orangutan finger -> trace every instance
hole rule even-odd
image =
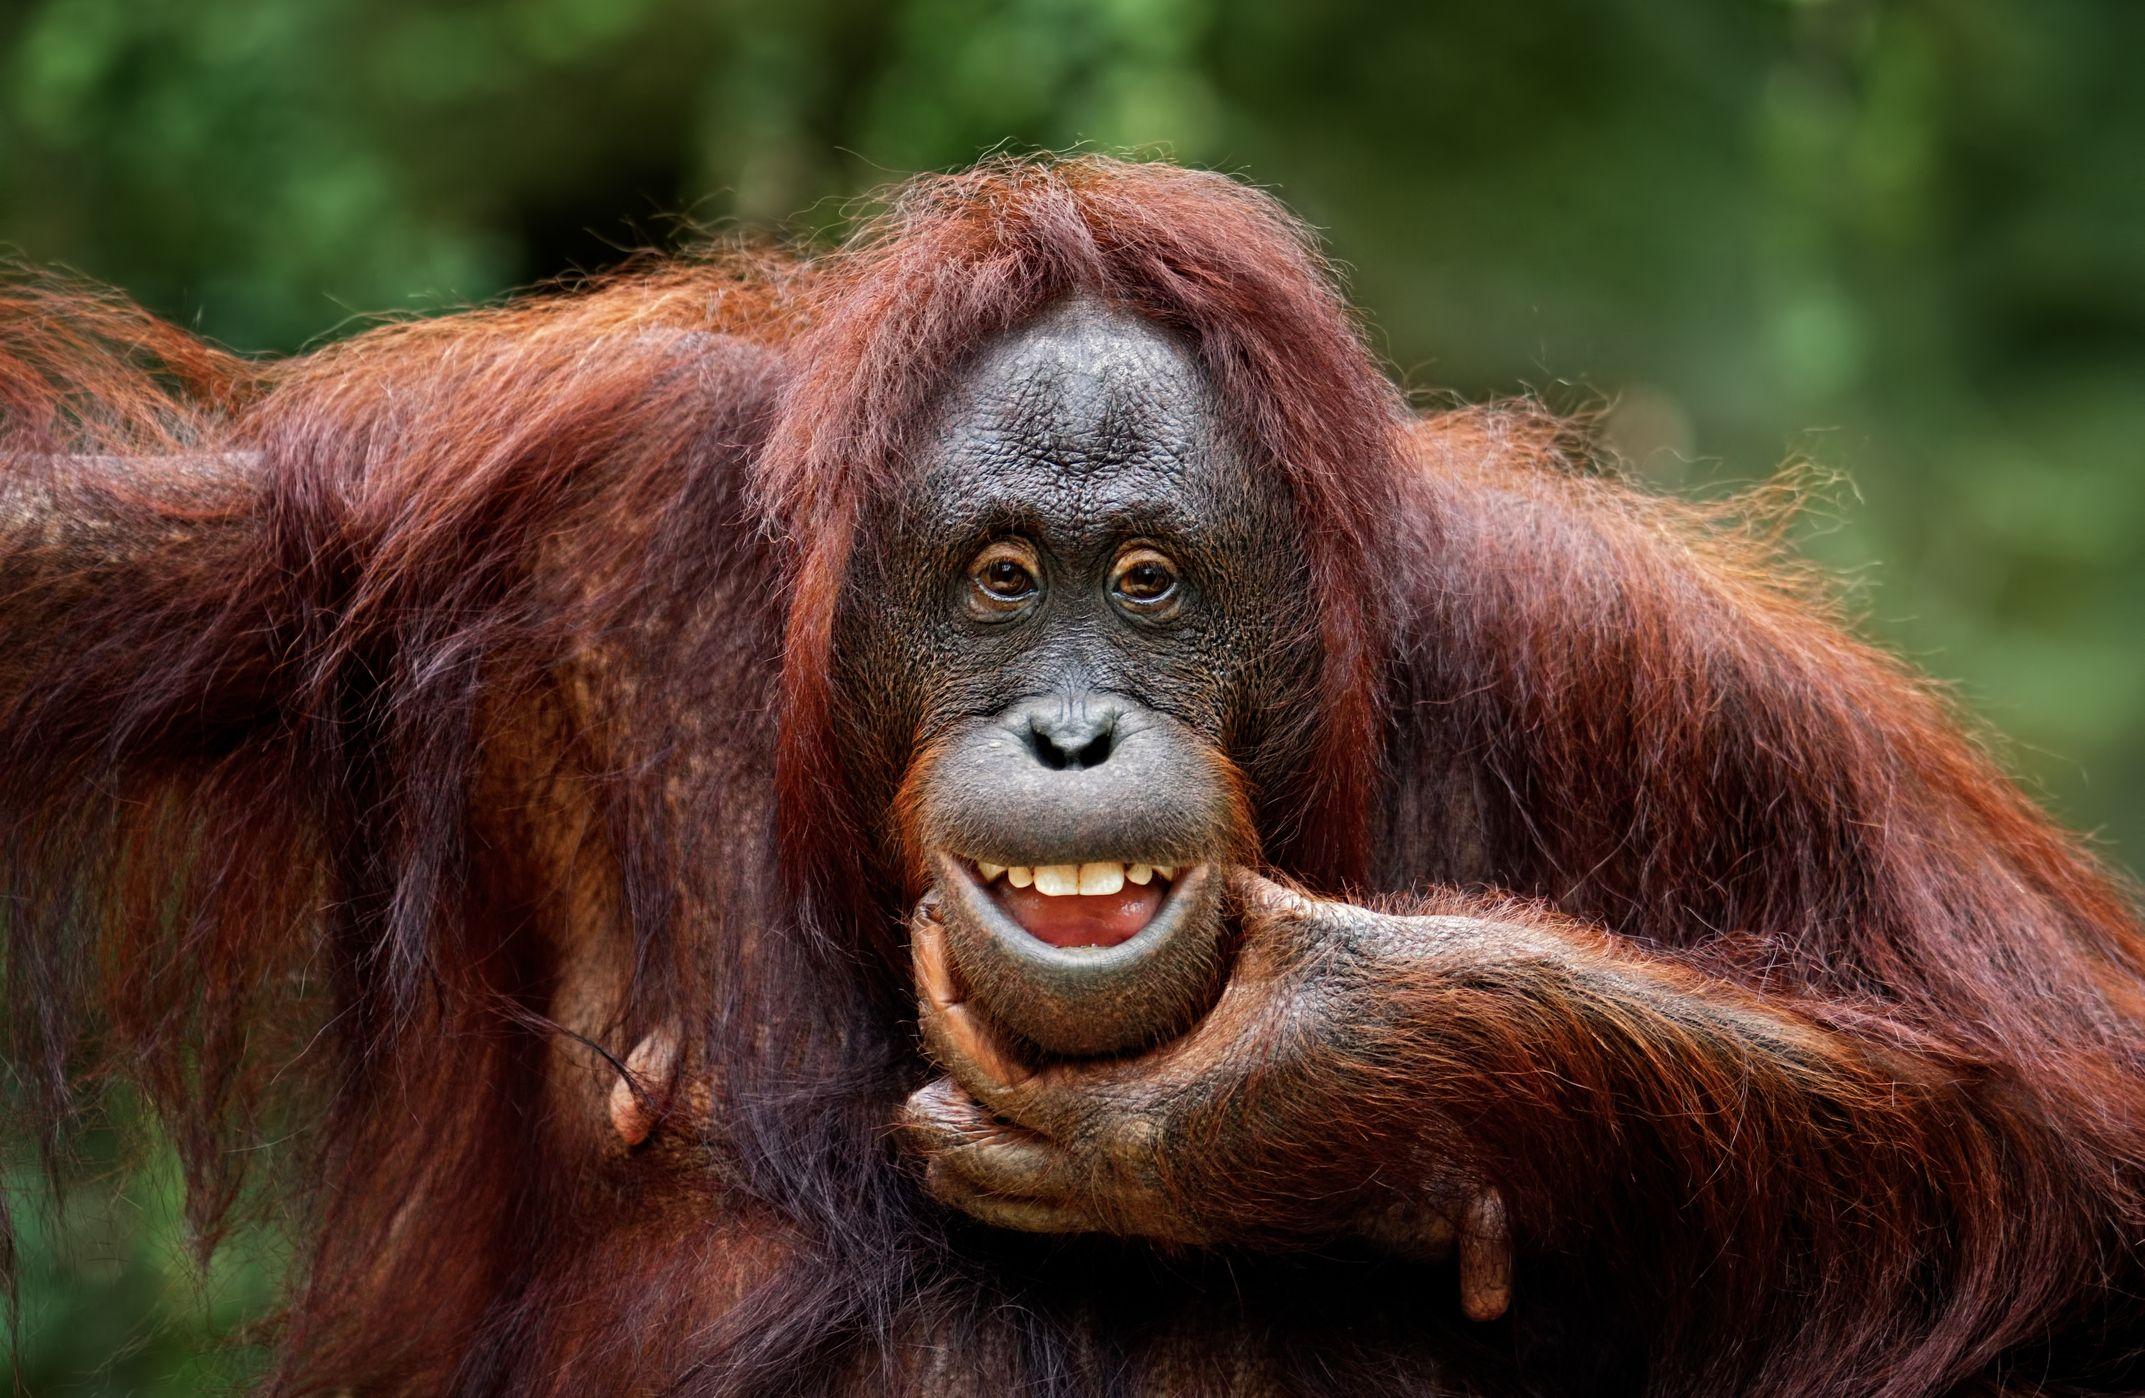
[[[943,924],[921,913],[911,924],[913,973],[920,1000],[920,1027],[932,1057],[982,1097],[994,1088],[1019,1086],[1030,1074],[1010,1056],[987,1026],[966,1005],[954,977],[944,943]]]
[[[919,1022],[927,1051],[961,1086],[996,1113],[1047,1136],[1056,1134],[1063,1124],[1063,1113],[1049,1108],[1066,1106],[1065,1090],[1075,1089],[1077,1075],[1089,1070],[1068,1063],[1036,1067],[978,1011],[967,1004],[945,944],[943,924],[919,916],[912,924],[912,962],[920,999]]]
[[[925,1005],[920,1024],[929,1054],[975,1097],[1003,1114],[1016,1092],[1032,1079],[1032,1070],[1018,1060],[981,1017],[965,1004],[935,1006]]]
[[[1249,866],[1235,866],[1228,871],[1227,888],[1232,904],[1239,913],[1306,916],[1315,915],[1318,902],[1297,889],[1261,874]]]
[[[1084,1212],[1068,1204],[1040,1199],[990,1193],[979,1188],[936,1159],[926,1168],[925,1187],[934,1198],[991,1226],[1032,1233],[1067,1234],[1097,1231]]]
[[[971,1151],[985,1147],[1031,1142],[1048,1151],[1035,1134],[1000,1120],[950,1078],[939,1078],[912,1093],[902,1110],[898,1125],[908,1145],[920,1154],[937,1155]]]
[[[906,1145],[920,1154],[929,1155],[953,1149],[970,1140],[972,1127],[989,1122],[989,1117],[951,1078],[938,1078],[913,1092],[904,1104],[897,1120],[897,1128]]]
[[[965,1112],[956,1106],[950,1115],[938,1107],[916,1103],[904,1119],[904,1130],[912,1149],[960,1176],[978,1190],[991,1195],[1046,1199],[1068,1198],[1069,1161],[1063,1152],[1032,1133],[994,1121],[970,1102]]]
[[[622,1072],[613,1085],[608,1102],[608,1113],[615,1132],[628,1148],[637,1147],[651,1135],[668,1105],[671,1074],[676,1060],[677,1040],[674,1028],[663,1025],[642,1039],[628,1055]]]
[[[1067,1185],[1070,1164],[1064,1152],[1033,1133],[1008,1128],[944,1156],[945,1164],[989,1194],[1042,1199],[1067,1199],[1071,1193]]]
[[[1229,897],[1245,932],[1231,981],[1255,986],[1284,976],[1307,946],[1307,939],[1332,929],[1331,919],[1343,913],[1345,905],[1329,903],[1245,867],[1230,871]]]
[[[946,949],[943,923],[929,912],[920,911],[911,923],[912,972],[919,996],[929,1004],[947,1006],[960,1003],[964,996],[954,974]]]
[[[1458,1235],[1458,1265],[1463,1313],[1475,1321],[1489,1321],[1503,1315],[1511,1301],[1513,1260],[1508,1221],[1502,1195],[1493,1189],[1485,1189],[1471,1201],[1461,1219]]]

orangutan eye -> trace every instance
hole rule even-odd
[[[1121,608],[1146,617],[1166,616],[1177,609],[1179,598],[1178,573],[1170,558],[1150,547],[1136,546],[1120,556],[1112,572],[1109,586],[1112,597]]]
[[[995,619],[1010,615],[1026,607],[1040,591],[1038,562],[1032,548],[1020,540],[1001,540],[987,547],[971,565],[969,607],[972,613],[987,619]]]

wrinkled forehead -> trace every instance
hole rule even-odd
[[[1194,357],[1167,333],[1134,315],[1086,301],[1061,306],[989,346],[941,407],[936,431],[924,449],[918,483],[934,513],[961,515],[983,512],[1011,495],[1070,523],[1152,501],[1188,502],[1210,493],[1218,477],[1237,460],[1225,443],[1211,389]]]

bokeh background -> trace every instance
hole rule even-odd
[[[1964,702],[2009,736],[2007,761],[2120,862],[2145,863],[2145,89],[2145,7],[2126,0],[1438,0],[993,0],[513,0],[8,0],[0,5],[0,240],[33,262],[66,264],[244,351],[282,352],[348,332],[372,313],[426,313],[738,225],[833,238],[872,188],[1002,147],[1133,149],[1230,170],[1270,187],[1325,233],[1396,367],[1427,393],[1538,393],[1566,408],[1594,408],[1633,473],[1671,489],[1715,492],[1804,460],[1840,481],[1817,502],[1806,547],[1849,577],[1867,629],[1955,683]],[[21,1370],[36,1392],[196,1392],[241,1379],[259,1362],[244,1326],[269,1304],[279,1255],[272,1232],[243,1234],[202,1286],[183,1243],[168,1160],[95,1139],[100,1175],[33,1223],[22,1264]],[[17,1151],[8,1186],[34,1193]]]

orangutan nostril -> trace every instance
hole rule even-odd
[[[1083,698],[1068,700],[1055,712],[1039,712],[1030,716],[1027,735],[1030,749],[1042,765],[1054,771],[1091,769],[1106,762],[1114,748],[1120,707],[1114,701]]]

